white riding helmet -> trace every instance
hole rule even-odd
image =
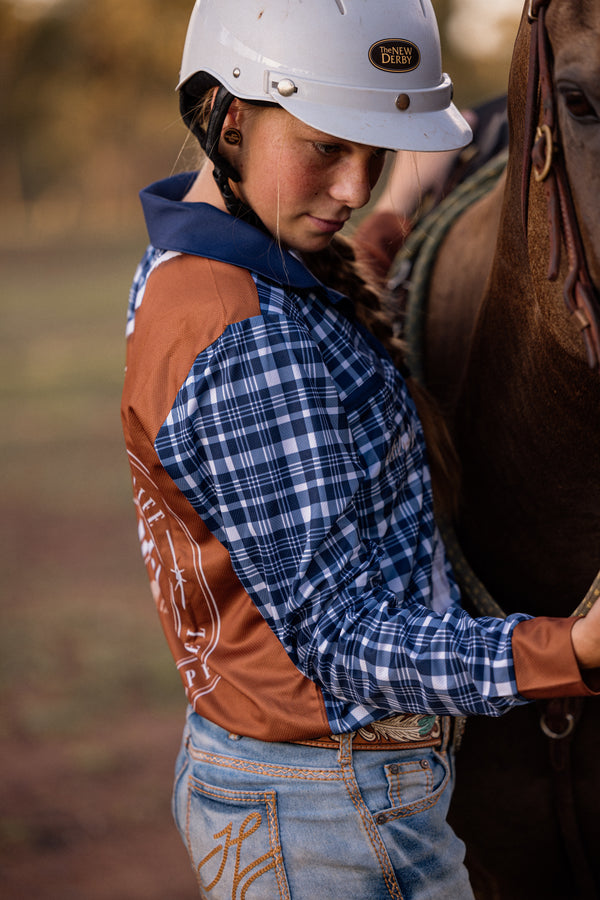
[[[187,33],[178,88],[184,98],[191,88],[191,98],[198,97],[194,79],[223,86],[229,94],[244,100],[276,103],[306,124],[341,139],[394,150],[434,151],[456,149],[469,144],[473,133],[452,102],[452,81],[442,70],[438,26],[430,0],[196,0]],[[183,101],[182,110],[189,113],[191,101]]]

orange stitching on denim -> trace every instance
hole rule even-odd
[[[231,768],[272,777],[289,778],[300,778],[304,780],[312,780],[339,781],[342,777],[336,769],[312,769],[254,762],[235,757],[224,756],[199,750],[190,746],[190,754],[196,761],[203,761],[224,768]]]
[[[275,868],[276,869],[276,861],[272,859],[271,863],[261,869],[248,878],[240,893],[240,900],[245,900],[247,892],[253,883],[265,873]],[[241,874],[240,879],[246,872],[246,868]],[[279,892],[281,897],[281,886],[279,885]],[[237,883],[233,888],[237,891]],[[236,897],[234,892],[232,900]],[[279,879],[277,879],[278,883],[279,884]],[[277,877],[277,871],[275,873]]]
[[[387,769],[388,777],[390,802],[393,807],[401,807],[403,804],[401,786],[403,777],[414,772],[425,773],[425,792],[430,795],[433,790],[433,773],[431,767],[424,769],[421,763],[401,764],[393,764]]]
[[[267,810],[267,816],[270,836],[270,840],[276,860],[275,874],[277,879],[280,895],[287,900],[290,900],[287,879],[284,874],[284,869],[283,856],[280,843],[278,823],[276,813],[276,795],[275,791],[265,792],[265,798]]]
[[[445,774],[444,778],[434,794],[420,801],[410,804],[405,809],[394,809],[386,812],[386,817],[388,821],[409,817],[413,815],[430,809],[437,804],[448,785],[450,777],[450,770],[444,765]],[[430,774],[431,780],[433,779],[432,773]]]
[[[235,846],[235,853],[234,872],[232,882],[232,900],[234,900],[243,881],[256,867],[270,859],[270,862],[249,878],[247,884],[253,883],[260,876],[273,869],[276,864],[271,850],[257,858],[240,871],[242,843],[259,829],[262,823],[262,816],[258,813],[250,813],[242,823],[237,836],[233,837],[233,822],[228,823],[221,831],[213,835],[213,839],[225,838],[224,842],[220,843],[197,864],[197,871],[201,878],[201,869],[217,854],[222,854],[219,869],[210,884],[204,886],[204,890],[208,893],[221,881],[229,856],[229,851]],[[245,895],[247,885],[241,888],[241,896]]]
[[[283,874],[283,859],[275,813],[275,793],[271,791],[260,794],[266,808],[270,851],[247,865],[240,872],[241,847],[244,840],[256,832],[263,822],[262,815],[257,812],[250,813],[244,820],[236,837],[232,837],[233,822],[228,823],[221,831],[212,836],[216,840],[225,836],[225,842],[218,845],[198,863],[196,870],[198,882],[203,896],[214,888],[222,878],[230,849],[235,846],[236,852],[232,885],[232,900],[236,898],[239,889],[240,900],[244,900],[250,886],[260,877],[269,871],[274,870],[280,897],[284,900],[290,900],[287,882]],[[220,791],[211,789],[194,778],[190,778],[190,784],[195,792],[216,798],[233,800],[244,803],[256,803],[256,795],[248,796],[228,790]],[[223,854],[218,872],[209,885],[204,886],[201,881],[201,868],[219,852]],[[270,861],[257,871],[252,872],[257,866],[270,859]],[[188,808],[190,804],[191,791],[188,791]],[[250,826],[250,830],[246,831],[246,826]],[[190,851],[190,859],[194,857]]]
[[[396,809],[390,810],[385,813],[387,821],[390,821],[403,818],[407,818],[413,815],[430,809],[435,806],[439,799],[439,795],[409,806],[406,810],[400,809]]]
[[[357,782],[351,760],[351,749],[346,749],[341,745],[339,758],[345,785],[354,806],[362,821],[375,854],[379,862],[383,877],[386,883],[390,896],[396,900],[404,900],[399,886],[388,854],[372,816],[365,804]]]

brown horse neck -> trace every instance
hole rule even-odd
[[[525,103],[520,98],[526,87],[529,52],[529,28],[525,10],[515,45],[509,92],[510,153],[506,173],[492,191],[474,204],[453,224],[437,254],[430,281],[425,356],[426,381],[429,388],[438,400],[449,422],[453,419],[466,376],[470,350],[480,317],[489,303],[489,292],[504,281],[492,269],[512,260],[519,260],[518,272],[529,267],[526,257],[526,241],[520,218],[520,164],[524,142],[523,127]]]
[[[564,134],[559,121],[559,92],[552,79],[565,77],[565,56],[567,74],[573,78],[572,61],[577,47],[581,56],[593,62],[589,32],[600,25],[600,14],[589,7],[585,18],[569,34],[566,54],[564,48],[566,28],[573,23],[572,2],[553,3],[547,20],[555,19],[552,30],[546,22],[545,7],[550,7],[549,0],[540,0],[531,7],[526,4],[514,49],[509,89],[510,150],[505,197],[499,232],[498,261],[500,267],[511,267],[523,305],[538,305],[542,313],[540,320],[548,324],[548,337],[596,370],[600,359],[600,300],[590,276],[596,269],[597,204],[592,202],[593,217],[589,215],[590,198],[595,197],[594,182],[588,178],[581,181],[581,173],[593,174],[584,157],[578,158],[576,146],[581,137],[568,133],[569,116],[563,119]],[[530,23],[527,13],[532,8],[539,18]],[[552,72],[555,50],[557,71]],[[577,199],[584,212],[577,210]],[[586,223],[583,232],[580,218]]]
[[[525,13],[515,46],[509,91],[510,153],[495,255],[472,345],[455,422],[458,448],[464,473],[464,510],[459,529],[465,552],[493,596],[506,608],[565,615],[577,605],[596,573],[600,559],[600,456],[598,452],[599,394],[598,373],[589,369],[581,339],[565,311],[561,283],[567,273],[565,261],[555,282],[547,281],[550,247],[544,186],[533,182],[529,196],[527,236],[524,229],[521,202],[521,177],[525,132],[525,106],[529,51],[529,26]]]

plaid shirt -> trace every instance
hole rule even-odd
[[[507,620],[472,619],[460,608],[458,592],[434,522],[431,487],[421,427],[404,381],[379,343],[344,313],[345,299],[320,285],[292,255],[282,252],[257,230],[205,205],[177,202],[184,191],[185,175],[148,188],[142,195],[152,243],[137,272],[131,294],[129,326],[132,330],[149,273],[168,253],[187,252],[221,259],[249,269],[257,288],[261,315],[228,326],[215,342],[200,350],[156,439],[155,448],[162,465],[213,534],[228,549],[237,576],[299,670],[321,687],[332,732],[348,731],[395,712],[496,715],[524,700],[517,694],[511,647],[513,626],[527,616],[509,616]]]

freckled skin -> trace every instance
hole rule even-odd
[[[385,151],[331,137],[304,124],[280,108],[260,109],[244,107],[234,103],[228,117],[243,134],[243,142],[238,148],[227,148],[232,163],[240,173],[241,181],[234,186],[241,198],[251,207],[268,229],[285,245],[301,252],[313,252],[324,248],[350,217],[353,211],[366,205],[382,171],[385,160]]]

